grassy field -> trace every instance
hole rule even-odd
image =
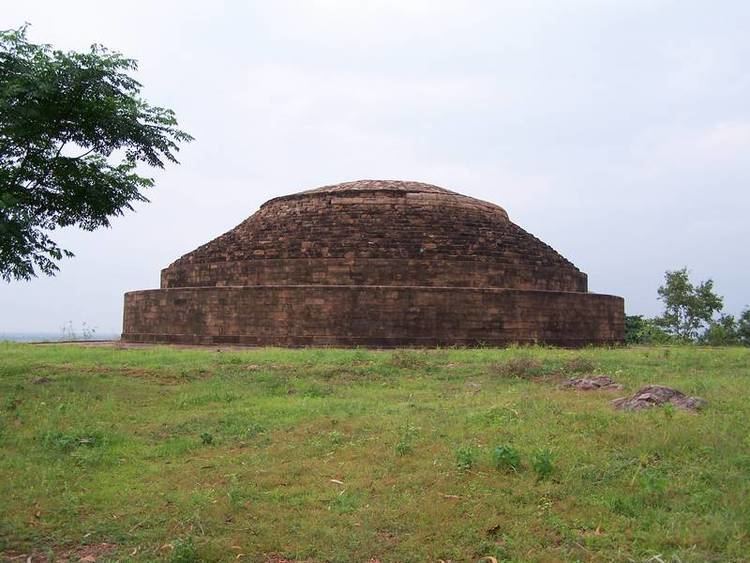
[[[750,350],[689,347],[565,350],[536,348],[411,351],[320,350],[239,350],[97,347],[0,344],[0,558],[102,561],[477,561],[484,557],[513,561],[750,561]],[[626,414],[612,410],[609,400],[656,382],[707,398],[709,405],[700,415],[667,408]],[[625,391],[578,392],[559,388],[561,380],[580,373],[605,373],[625,385]]]

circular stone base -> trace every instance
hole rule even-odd
[[[621,344],[624,334],[624,301],[620,297],[588,293],[513,289],[404,286],[361,286],[281,285],[175,288],[128,292],[125,296],[123,341],[130,342],[291,346],[357,346],[390,347],[400,346],[505,345],[512,343],[535,343],[574,347],[590,344]]]

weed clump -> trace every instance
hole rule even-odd
[[[393,352],[389,362],[391,366],[402,369],[410,369],[414,370],[426,367],[427,365],[427,355],[423,352],[418,352],[410,350],[400,350],[400,349]]]
[[[199,563],[201,559],[198,554],[197,549],[191,537],[184,539],[180,539],[173,542],[173,549],[169,559],[170,563]]]
[[[593,373],[597,367],[595,363],[589,358],[582,356],[576,356],[565,361],[563,365],[563,370],[567,373]]]
[[[483,423],[494,425],[505,425],[517,422],[520,418],[520,412],[515,408],[515,405],[496,405],[476,415]]]
[[[5,399],[3,406],[3,410],[10,412],[16,411],[19,405],[21,404],[22,400],[16,397],[10,396]]]
[[[514,377],[523,379],[527,379],[543,375],[547,372],[542,362],[533,358],[523,357],[512,358],[500,364],[495,364],[494,368],[495,374],[505,377]]]
[[[88,432],[68,433],[58,431],[54,432],[47,432],[42,435],[41,442],[45,447],[65,452],[70,452],[81,447],[93,448],[99,446],[106,445],[106,440],[103,434],[99,432]]]
[[[328,509],[340,514],[346,514],[351,513],[357,510],[360,504],[360,499],[359,495],[344,490],[337,494],[337,495],[329,505]]]
[[[543,480],[551,476],[554,470],[554,457],[552,453],[549,449],[546,448],[540,449],[535,452],[532,457],[531,463],[538,480]]]
[[[396,455],[404,456],[411,452],[413,448],[413,441],[416,436],[416,428],[407,423],[406,422],[400,434],[399,439],[395,446]]]
[[[462,446],[456,450],[456,464],[458,469],[462,471],[468,471],[476,464],[476,450],[471,446]]]
[[[499,445],[492,452],[492,462],[496,469],[506,471],[516,471],[520,468],[521,462],[521,457],[519,452],[513,446],[507,445]]]

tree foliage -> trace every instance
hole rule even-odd
[[[722,312],[723,298],[714,292],[712,279],[696,285],[691,282],[687,268],[665,272],[665,282],[658,290],[659,299],[664,302],[665,310],[661,317],[646,318],[641,315],[625,315],[625,343],[630,344],[667,344],[679,342],[691,342],[716,346],[741,345],[750,346],[750,307],[746,307],[738,317]]]
[[[700,341],[706,344],[717,346],[732,345],[740,345],[750,346],[750,308],[746,308],[737,319],[731,314],[721,314],[718,319],[711,322],[706,330],[701,337]]]
[[[739,343],[739,337],[737,327],[737,322],[734,316],[730,314],[721,314],[716,320],[712,320],[700,338],[700,342],[714,346],[718,346],[735,345]]]
[[[746,346],[750,346],[750,308],[746,308],[740,315],[737,322],[737,336],[740,343]]]
[[[738,318],[722,312],[723,298],[714,292],[712,279],[696,285],[690,281],[688,269],[684,268],[680,270],[665,272],[665,282],[658,290],[659,299],[663,301],[665,309],[661,316],[653,318],[646,318],[641,315],[625,315],[625,340],[627,344],[666,344],[678,342],[692,342],[717,346],[736,345],[750,346],[750,308],[745,308]]]
[[[50,275],[59,269],[57,261],[73,253],[60,247],[49,235],[59,227],[74,226],[87,230],[110,225],[110,219],[131,209],[134,202],[147,201],[142,191],[154,184],[151,178],[139,175],[138,163],[162,169],[166,162],[177,162],[178,143],[193,140],[188,134],[178,129],[174,113],[168,109],[152,106],[139,97],[142,85],[129,75],[138,69],[135,61],[96,44],[87,52],[64,52],[47,45],[29,43],[25,26],[20,29],[0,32],[0,276],[6,280],[31,278],[39,272]]]
[[[722,310],[724,299],[713,291],[713,281],[710,279],[695,286],[690,280],[687,267],[680,270],[665,272],[665,283],[658,288],[659,299],[665,304],[665,310],[663,314],[658,320],[660,326],[679,339],[688,341],[697,339],[703,329],[712,323],[714,314]]]
[[[666,344],[673,341],[675,338],[659,326],[655,319],[649,318],[645,318],[641,315],[625,315],[625,340],[626,344]]]

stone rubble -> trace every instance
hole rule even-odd
[[[623,389],[622,385],[615,382],[611,377],[604,375],[592,375],[588,376],[569,379],[562,384],[563,387],[584,391],[595,390],[618,390]]]
[[[687,396],[683,393],[675,389],[660,385],[647,385],[636,392],[633,396],[620,398],[613,400],[612,405],[619,410],[628,410],[633,411],[671,404],[678,408],[685,410],[694,411],[700,410],[707,405],[707,401],[703,398],[691,396]]]

